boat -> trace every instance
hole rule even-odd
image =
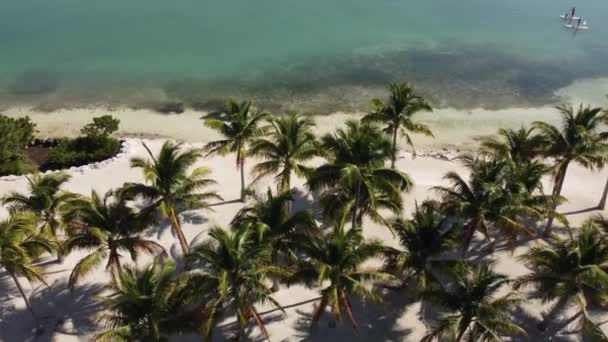
[[[565,20],[577,20],[581,18],[576,16],[570,18],[570,17],[565,15],[561,15],[560,17]]]
[[[578,25],[578,26],[574,24],[564,24],[564,27],[571,29],[582,30],[586,30],[590,27],[585,24]]]

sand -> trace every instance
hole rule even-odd
[[[286,315],[269,307],[262,307],[269,332],[272,341],[297,341],[301,340],[340,341],[358,340],[417,341],[426,333],[424,318],[430,314],[406,292],[385,291],[383,304],[355,302],[355,314],[360,324],[360,331],[357,335],[347,323],[339,324],[335,329],[327,326],[332,314],[326,315],[312,336],[309,330],[309,321],[318,289],[296,286],[282,289],[274,296],[286,309]],[[110,279],[102,267],[84,279],[73,292],[66,290],[65,284],[74,265],[85,253],[70,254],[61,264],[53,263],[51,258],[42,262],[46,271],[49,287],[38,284],[31,286],[23,279],[25,288],[46,331],[39,339],[45,341],[87,341],[97,328],[91,317],[99,308],[91,297]],[[141,181],[140,171],[130,169],[128,158],[145,155],[139,139],[130,139],[124,155],[96,169],[69,171],[73,176],[66,188],[77,193],[88,194],[94,189],[101,193],[121,185],[127,181]],[[462,167],[454,162],[427,157],[414,158],[405,152],[397,162],[398,168],[410,174],[416,185],[410,193],[405,195],[405,213],[411,213],[414,204],[434,195],[430,190],[431,186],[443,183],[442,176],[449,171],[464,172]],[[0,341],[19,341],[34,340],[34,325],[10,278],[0,270]],[[559,208],[562,213],[593,207],[599,200],[608,170],[596,173],[574,166],[569,172],[563,194],[571,200]],[[215,206],[213,212],[189,212],[184,215],[184,230],[188,240],[205,238],[206,231],[214,225],[226,226],[242,204],[237,202]],[[239,197],[239,175],[235,169],[232,156],[202,159],[199,164],[212,168],[212,177],[219,182],[215,188],[228,202]],[[523,274],[528,270],[514,259],[530,246],[519,247],[513,255],[508,251],[500,251],[491,256],[496,262],[496,270],[513,277]],[[179,245],[166,226],[150,232],[149,237],[161,243],[174,257],[179,251]],[[532,333],[542,311],[549,307],[534,300],[525,303],[526,325]],[[395,242],[388,230],[367,221],[364,227],[366,236],[379,238],[393,246]],[[0,179],[0,196],[12,191],[24,191],[26,187],[25,177]],[[294,208],[308,207],[314,198],[304,189],[302,179],[294,179],[292,183],[300,193]],[[230,329],[233,318],[227,317],[216,335],[217,340],[223,340],[221,333]],[[575,226],[595,211],[567,216]],[[159,150],[163,140],[145,140],[154,152]],[[256,184],[256,189],[264,189],[272,184],[268,179]],[[260,337],[256,329],[250,334],[255,339]],[[139,264],[145,264],[150,258],[140,258]],[[540,336],[529,336],[530,340],[540,340]],[[602,321],[608,318],[600,314],[597,319]],[[197,341],[196,337],[178,339]],[[6,211],[2,208],[0,216],[5,217]]]
[[[99,165],[71,170],[72,178],[65,188],[88,196],[93,189],[101,193],[120,186],[126,181],[142,181],[139,171],[130,169],[128,158],[146,155],[140,142],[145,141],[153,151],[158,151],[165,136],[187,142],[185,146],[199,146],[203,143],[218,138],[218,134],[202,126],[200,118],[204,113],[189,110],[180,115],[164,115],[145,110],[117,109],[66,109],[51,113],[38,112],[22,107],[5,109],[3,113],[14,117],[28,115],[37,123],[41,137],[76,136],[81,127],[93,117],[109,113],[121,118],[121,136],[128,137],[123,153],[117,158]],[[27,292],[45,330],[43,336],[34,336],[34,325],[12,281],[5,272],[0,271],[0,341],[87,341],[98,328],[92,315],[100,309],[92,298],[110,279],[102,267],[86,278],[72,291],[66,289],[66,283],[72,268],[85,253],[72,253],[60,264],[54,263],[52,258],[40,261],[46,272],[49,288],[38,284],[31,286],[23,280]],[[320,323],[319,328],[310,336],[309,321],[318,289],[296,286],[282,289],[274,296],[285,308],[286,314],[268,307],[262,307],[272,341],[298,341],[302,340],[329,341],[417,341],[426,333],[426,319],[432,314],[405,291],[397,292],[384,291],[384,304],[354,302],[355,315],[361,325],[358,335],[346,322],[330,329],[327,322],[334,317],[329,313]],[[557,112],[550,106],[538,108],[514,108],[502,110],[475,109],[465,112],[448,108],[420,115],[419,119],[429,125],[435,134],[435,139],[415,136],[418,149],[430,151],[450,149],[439,153],[450,156],[457,150],[474,148],[478,137],[492,134],[500,127],[516,128],[536,120],[558,121]],[[188,212],[183,215],[185,234],[188,240],[204,238],[209,228],[215,225],[226,226],[243,204],[229,201],[238,199],[240,188],[239,173],[235,170],[233,156],[202,159],[199,164],[211,168],[213,177],[219,183],[214,187],[228,203],[215,206],[212,212]],[[575,165],[569,170],[563,193],[569,200],[559,208],[575,226],[597,211],[585,210],[598,204],[608,171],[592,172]],[[399,169],[408,173],[415,181],[415,188],[405,196],[405,214],[411,213],[415,204],[435,195],[429,188],[443,183],[442,176],[449,171],[465,172],[458,163],[443,159],[421,156],[414,159],[411,154],[403,152],[397,163]],[[607,103],[602,86],[607,80],[589,80],[575,83],[555,94],[562,100],[602,105]],[[529,271],[515,258],[537,242],[532,242],[517,248],[514,252],[499,251],[490,256],[496,263],[496,270],[515,278]],[[535,326],[550,305],[534,300],[528,300],[520,317],[530,334],[536,334]],[[315,116],[318,135],[330,132],[349,119],[358,119],[364,113],[337,113],[329,116]],[[150,238],[160,242],[173,257],[180,253],[179,245],[167,226],[148,232]],[[0,196],[12,191],[26,191],[25,177],[0,177]],[[387,229],[366,221],[363,229],[367,237],[378,237],[390,245],[395,245],[395,240]],[[295,178],[292,182],[298,192],[295,209],[314,206],[314,198],[303,186],[303,180]],[[231,329],[234,318],[227,317],[216,335],[216,340],[222,340],[222,332]],[[273,184],[271,180],[262,180],[254,186],[262,191]],[[538,334],[514,340],[537,341],[546,339]],[[593,313],[597,321],[606,321],[608,315]],[[556,340],[576,340],[575,336],[560,336]],[[255,328],[250,335],[256,340],[260,338],[259,332]],[[0,208],[0,217],[7,217],[6,208]],[[138,261],[141,266],[151,259],[143,257]],[[201,338],[185,337],[178,339],[197,341]],[[546,188],[551,186],[550,179],[545,179]],[[247,169],[256,162],[250,159]]]

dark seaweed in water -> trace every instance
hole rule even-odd
[[[21,75],[0,100],[4,104],[24,102],[49,110],[66,107],[101,105],[113,106],[124,105],[136,108],[157,108],[167,103],[182,103],[188,107],[206,110],[218,110],[228,97],[253,99],[258,106],[274,111],[297,110],[307,113],[320,114],[342,111],[367,111],[370,97],[383,96],[387,83],[395,81],[408,81],[414,83],[419,91],[431,99],[438,106],[448,106],[464,109],[479,107],[497,109],[515,106],[536,106],[556,103],[554,92],[577,79],[608,75],[608,70],[602,62],[608,58],[607,47],[591,46],[588,50],[592,52],[588,57],[577,58],[577,64],[565,60],[535,61],[496,50],[489,46],[475,47],[443,46],[439,48],[419,48],[377,53],[363,53],[341,58],[319,58],[291,63],[278,64],[266,70],[255,70],[252,76],[249,69],[243,69],[241,80],[223,79],[203,80],[193,79],[165,81],[149,80],[108,82],[108,75],[103,75],[106,81],[84,87],[66,82],[59,85],[59,76],[43,70],[31,70]]]

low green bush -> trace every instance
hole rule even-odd
[[[34,169],[33,163],[23,154],[23,150],[26,146],[30,145],[36,132],[36,125],[27,117],[14,119],[0,114],[0,176],[24,174],[30,172]]]
[[[46,167],[52,169],[67,168],[75,166],[80,166],[105,160],[113,157],[120,151],[121,145],[120,141],[116,139],[108,137],[91,137],[85,136],[70,140],[64,140],[51,150]]]

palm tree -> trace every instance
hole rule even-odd
[[[519,222],[518,218],[520,214],[531,214],[534,210],[528,207],[524,201],[505,189],[505,181],[508,174],[508,168],[503,161],[466,155],[459,158],[470,173],[470,178],[468,182],[456,172],[449,172],[443,177],[451,183],[451,187],[439,186],[432,188],[442,196],[443,204],[448,213],[453,214],[464,220],[464,234],[461,247],[462,255],[466,255],[475,232],[480,231],[489,241],[491,224],[502,230],[511,241],[520,235],[531,235],[531,231],[524,224]]]
[[[396,170],[384,167],[386,156],[390,154],[390,143],[376,127],[368,124],[361,124],[355,121],[348,121],[346,129],[339,129],[336,133],[324,136],[322,140],[322,148],[326,151],[328,162],[316,169],[308,179],[308,187],[314,191],[325,191],[320,200],[325,214],[332,218],[340,220],[340,216],[351,216],[353,229],[359,223],[364,215],[370,216],[373,220],[388,226],[388,222],[379,214],[379,209],[387,209],[396,214],[400,214],[402,203],[401,192],[410,190],[413,183],[407,174]]]
[[[412,219],[408,220],[396,219],[392,224],[392,229],[398,237],[402,250],[391,248],[386,256],[385,268],[389,273],[397,275],[401,278],[405,275],[406,279],[411,278],[415,279],[418,287],[425,290],[435,278],[434,273],[443,262],[439,258],[453,248],[456,243],[455,234],[455,223],[450,221],[436,209],[431,202],[425,202],[421,207],[417,207]]]
[[[423,300],[435,304],[448,311],[445,315],[433,325],[432,330],[420,341],[427,342],[448,340],[458,342],[464,339],[468,341],[502,341],[501,336],[510,336],[516,334],[525,334],[523,329],[513,322],[510,312],[518,305],[521,299],[516,293],[511,291],[501,296],[497,297],[503,287],[509,283],[509,279],[505,275],[494,273],[488,264],[483,264],[471,266],[459,261],[449,273],[450,279],[443,284],[434,283],[427,289],[422,291],[421,296]]]
[[[11,276],[25,303],[27,308],[36,320],[36,316],[30,303],[19,281],[19,277],[24,277],[31,282],[38,281],[46,284],[44,280],[44,274],[41,268],[32,265],[32,259],[39,255],[43,251],[52,252],[52,245],[38,233],[36,228],[37,218],[31,213],[15,213],[8,218],[0,222],[0,264],[7,272]]]
[[[208,154],[219,154],[236,153],[236,167],[241,171],[241,200],[245,200],[245,162],[248,155],[248,147],[251,142],[258,137],[264,135],[265,129],[258,126],[260,122],[270,117],[269,113],[254,113],[251,102],[244,102],[238,103],[231,99],[229,99],[225,107],[223,117],[211,117],[205,119],[205,125],[219,132],[225,139],[210,142],[204,147]]]
[[[250,229],[253,233],[257,243],[268,243],[272,250],[272,263],[278,265],[298,250],[302,242],[320,233],[316,223],[310,211],[306,210],[297,212],[292,214],[285,210],[286,204],[293,200],[292,193],[288,191],[274,195],[269,188],[265,197],[252,192],[253,202],[240,210],[232,220],[231,225],[232,229]],[[278,282],[273,278],[273,291],[278,290]]]
[[[301,246],[307,258],[299,258],[293,261],[298,267],[291,280],[293,282],[315,283],[322,286],[320,303],[315,309],[312,316],[313,327],[317,324],[328,306],[341,321],[344,312],[357,331],[358,327],[352,309],[351,300],[353,296],[380,302],[380,296],[367,286],[371,282],[381,280],[389,280],[393,278],[390,274],[377,270],[363,268],[364,264],[371,259],[381,255],[386,249],[379,240],[364,240],[361,229],[345,230],[343,221],[335,225],[332,232],[320,238],[310,239]]]
[[[140,234],[155,222],[154,212],[149,208],[136,213],[132,208],[128,207],[124,200],[115,197],[112,191],[107,192],[102,199],[94,190],[90,198],[74,202],[70,206],[65,215],[65,219],[68,226],[69,238],[66,242],[66,251],[81,250],[93,251],[78,262],[69,277],[68,286],[73,287],[80,278],[88,274],[107,260],[106,268],[110,272],[115,283],[118,279],[121,267],[121,252],[128,252],[134,262],[141,252],[152,255],[165,255],[164,248],[156,242],[142,238]]]
[[[58,230],[62,229],[61,214],[61,208],[78,197],[76,194],[61,190],[61,187],[72,177],[68,174],[63,172],[59,172],[45,175],[35,174],[31,177],[27,177],[29,189],[29,194],[25,194],[13,192],[2,198],[2,203],[8,206],[9,212],[13,213],[20,212],[33,212],[38,218],[39,230],[52,240],[56,244],[59,260],[61,260],[63,253],[62,245],[58,240],[57,234]]]
[[[203,334],[207,339],[211,338],[213,328],[222,314],[229,308],[235,310],[239,331],[237,339],[243,335],[248,324],[253,320],[268,340],[268,335],[263,321],[255,305],[262,303],[270,303],[279,308],[279,303],[271,297],[272,291],[266,283],[269,278],[286,276],[287,272],[278,266],[272,264],[272,251],[269,244],[263,243],[257,243],[253,231],[249,229],[237,229],[229,232],[215,226],[208,232],[211,239],[194,246],[190,254],[186,258],[186,262],[191,266],[200,267],[192,276],[198,285],[191,286],[202,289],[198,292],[210,294],[201,329]]]
[[[145,149],[148,153],[150,160],[145,160],[141,158],[131,158],[131,168],[141,168],[146,184],[126,183],[120,191],[120,197],[130,198],[140,195],[147,199],[154,201],[153,206],[159,208],[163,216],[170,220],[175,234],[178,238],[184,255],[188,253],[188,242],[183,232],[179,215],[183,211],[199,209],[210,210],[208,200],[223,200],[215,191],[199,192],[204,188],[216,184],[214,180],[207,178],[210,173],[209,169],[202,167],[196,168],[189,173],[188,171],[201,156],[200,151],[193,149],[181,150],[181,145],[166,141],[163,145],[158,155],[154,156],[148,147],[144,144]]]
[[[294,113],[275,119],[270,119],[269,122],[270,127],[267,136],[258,138],[251,143],[250,154],[261,157],[265,160],[255,165],[252,171],[258,179],[270,175],[276,175],[275,180],[278,185],[278,191],[282,192],[291,190],[290,180],[292,173],[299,177],[310,174],[310,168],[303,164],[319,154],[319,147],[312,129],[315,125],[313,119]]]
[[[543,155],[554,158],[554,167],[555,173],[553,195],[560,196],[569,165],[573,162],[590,169],[596,169],[604,165],[608,154],[608,135],[599,132],[602,126],[608,119],[608,114],[602,112],[601,108],[582,107],[582,103],[577,111],[570,105],[557,106],[562,118],[562,122],[559,128],[545,122],[534,122],[534,128],[539,131],[540,136],[547,142]],[[550,217],[545,230],[545,234],[549,233],[553,221]]]
[[[187,277],[176,275],[176,267],[174,263],[167,261],[162,263],[157,260],[141,270],[128,266],[118,273],[119,281],[110,283],[108,287],[111,294],[97,297],[106,311],[98,317],[106,324],[106,330],[96,335],[93,340],[101,342],[128,341],[168,341],[170,336],[175,333],[196,331],[196,313],[189,309],[191,305],[192,291],[188,289]]]
[[[430,104],[422,97],[415,94],[412,86],[407,83],[398,84],[393,82],[389,87],[390,96],[387,103],[379,99],[372,99],[371,104],[373,108],[373,112],[363,117],[362,121],[367,122],[376,122],[386,124],[384,131],[392,136],[391,166],[394,170],[398,150],[397,143],[397,136],[399,132],[405,137],[407,144],[414,148],[412,140],[407,132],[419,133],[429,136],[433,136],[428,126],[413,121],[413,117],[417,112],[426,111],[432,111]]]
[[[511,129],[499,129],[496,137],[492,136],[481,140],[480,151],[485,154],[504,159],[511,160],[518,164],[528,163],[532,161],[540,155],[542,151],[542,147],[545,142],[542,136],[534,135],[534,128],[527,129],[522,127],[517,130]]]
[[[557,314],[571,304],[576,303],[579,307],[579,311],[576,316],[582,315],[585,325],[592,324],[587,313],[587,303],[591,302],[603,305],[608,304],[608,240],[595,221],[585,223],[577,235],[567,239],[562,239],[555,237],[555,241],[548,245],[540,245],[533,247],[519,258],[533,271],[521,277],[515,282],[515,288],[533,287],[544,303],[556,301],[553,307],[538,326],[539,330],[545,330],[550,322],[554,320]]]

